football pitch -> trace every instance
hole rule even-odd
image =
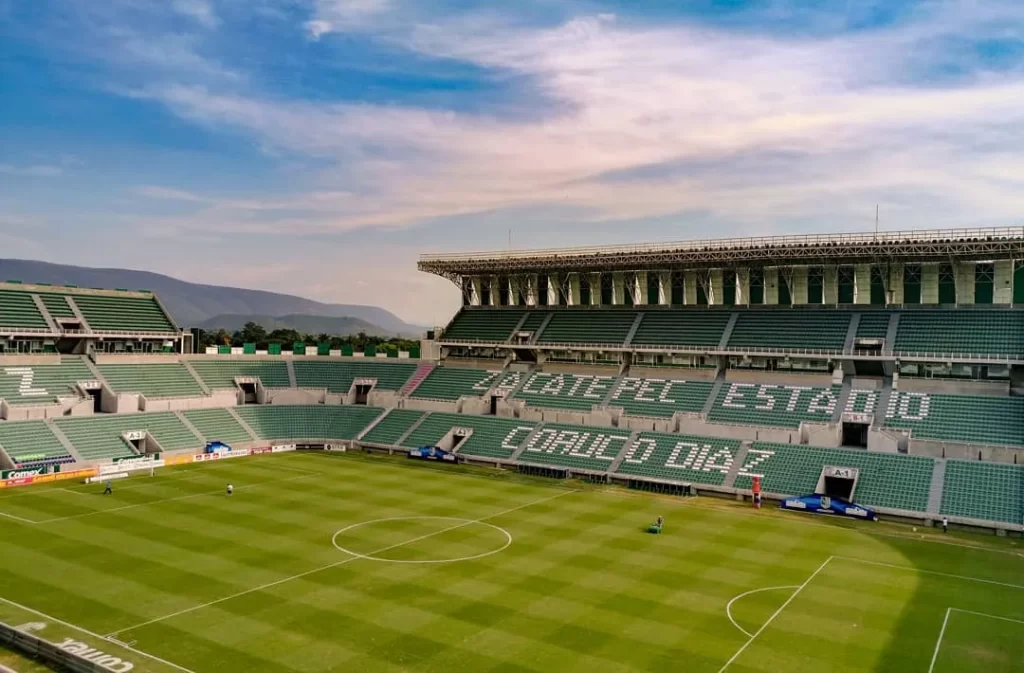
[[[591,485],[530,479],[492,469],[432,467],[394,458],[295,452],[172,468],[114,483],[114,494],[102,496],[102,484],[32,487],[0,493],[0,620],[108,663],[109,670],[154,673],[396,672],[481,673],[783,672],[787,671],[965,673],[1024,672],[1024,557],[1018,540],[914,533],[910,527],[829,520],[707,498],[678,499]],[[646,534],[645,527],[659,515],[666,517],[663,535]]]

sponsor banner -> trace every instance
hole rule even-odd
[[[225,451],[210,453],[197,454],[191,457],[193,462],[204,462],[227,459],[245,457],[251,455],[249,450],[234,450],[229,452]]]
[[[859,519],[875,521],[876,513],[871,509],[841,499],[819,494],[813,494],[795,498],[787,498],[780,503],[780,508],[814,513],[844,516]]]
[[[81,469],[62,472],[53,475],[53,479],[57,481],[85,478],[94,476],[99,472],[93,468],[87,468],[85,469]]]
[[[259,447],[251,449],[251,453],[254,455],[273,453],[273,447]]]
[[[295,451],[297,447],[295,444],[289,444],[287,445],[279,445],[273,446],[271,450],[273,453],[277,453]]]
[[[60,465],[46,465],[30,468],[24,468],[0,471],[0,479],[15,479],[40,476],[57,472],[59,471]]]
[[[7,488],[47,483],[58,481],[83,478],[96,475],[98,470],[91,469],[74,470],[63,472],[54,472],[47,474],[21,476],[17,477],[0,480],[0,488]]]
[[[112,473],[102,473],[99,475],[90,477],[85,480],[85,483],[92,483],[103,482],[111,480],[116,480],[128,478],[130,476],[128,472],[114,472]]]
[[[167,456],[163,458],[163,463],[167,466],[186,464],[192,463],[194,456],[191,454],[187,454],[183,455],[179,455]]]
[[[149,456],[128,457],[116,461],[112,464],[104,465],[100,466],[100,474],[107,474],[119,472],[128,472],[144,470],[148,470],[165,466],[165,461],[159,459],[158,454]]]

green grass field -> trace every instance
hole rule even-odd
[[[1024,561],[1017,541],[984,536],[922,535],[905,526],[833,521],[705,498],[676,499],[614,489],[527,479],[491,470],[430,467],[387,458],[311,453],[274,455],[170,469],[116,483],[113,496],[101,496],[102,487],[67,484],[0,492],[0,621],[13,625],[34,623],[38,635],[59,643],[69,637],[133,664],[135,673],[393,672],[478,673],[784,672],[788,671],[966,673],[1024,672]],[[667,520],[664,535],[645,534],[645,526],[660,514]],[[228,481],[237,489],[230,498],[223,491]]]

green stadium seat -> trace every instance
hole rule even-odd
[[[243,427],[228,410],[222,409],[202,409],[188,410],[183,412],[184,417],[209,441],[219,441],[229,444],[233,442],[246,442],[252,439]]]
[[[383,412],[382,408],[365,406],[285,405],[239,406],[236,411],[260,438],[268,440],[297,440],[301,439],[316,440],[352,440],[366,427]]]
[[[884,424],[888,427],[911,430],[914,438],[968,443],[1024,447],[1024,397],[1006,397],[951,395],[892,391],[886,411]]]
[[[552,311],[553,316],[538,338],[538,343],[549,344],[563,344],[573,343],[622,345],[629,333],[636,318],[636,310],[614,310],[579,308]]]
[[[517,462],[563,467],[571,469],[607,472],[615,458],[629,441],[631,431],[612,428],[604,428],[565,424],[547,423],[528,441]]]
[[[15,329],[47,330],[49,327],[43,315],[36,305],[30,293],[19,291],[0,290],[0,328]]]
[[[74,461],[48,425],[43,421],[28,421],[12,422],[0,421],[0,446],[17,465],[57,464]]]
[[[100,460],[133,455],[137,453],[122,437],[122,433],[134,431],[147,431],[153,436],[163,449],[167,451],[202,448],[202,440],[196,437],[174,413],[158,413],[88,416],[55,419],[55,423],[85,460]]]
[[[401,437],[418,421],[424,416],[425,412],[413,410],[393,409],[385,418],[378,423],[362,438],[361,442],[391,446],[396,444]]]
[[[453,319],[441,335],[441,340],[454,341],[505,342],[511,337],[512,331],[522,318],[524,310],[507,308],[463,308]]]
[[[366,361],[297,360],[293,363],[298,388],[326,389],[330,392],[344,394],[348,393],[354,380],[358,378],[377,379],[376,389],[398,391],[417,369],[418,364],[405,362],[378,362],[371,359]]]
[[[599,405],[614,385],[616,377],[605,375],[585,375],[538,372],[533,374],[514,395],[514,399],[524,400],[529,406],[586,411],[590,411],[594,405]]]
[[[220,359],[212,358],[190,360],[189,363],[209,389],[235,389],[235,377],[249,377],[260,378],[265,388],[286,388],[291,386],[286,363],[279,360],[248,360]]]
[[[948,460],[946,466],[941,507],[941,513],[946,515],[1017,524],[1024,524],[1024,466],[1005,464]]]
[[[889,311],[874,311],[861,314],[856,333],[856,339],[871,339],[884,340],[887,336],[891,315]]]
[[[722,486],[739,450],[740,440],[663,433],[643,432],[629,448],[615,474],[646,477],[670,481]]]
[[[668,309],[651,307],[644,309],[644,316],[630,344],[637,345],[664,346],[681,346],[717,348],[732,313],[724,310],[692,309]]]
[[[762,474],[762,488],[765,492],[789,496],[799,496],[814,493],[822,470],[826,466],[859,468],[859,477],[853,500],[863,505],[921,512],[926,512],[934,464],[933,458],[884,453],[759,442],[754,442],[744,466],[734,485],[741,489],[751,489],[751,474]]]
[[[833,417],[841,390],[838,386],[829,388],[821,387],[744,383],[728,383],[723,386],[708,416],[708,420],[718,423],[745,425],[758,425],[796,428],[803,422],[829,422]]]
[[[955,353],[1020,357],[1024,356],[1024,310],[1015,309],[989,310],[965,309],[943,310],[909,310],[901,312],[894,348],[896,352]]]
[[[773,310],[740,310],[728,343],[728,349],[799,349],[842,352],[852,315],[849,311],[817,310],[806,310],[786,308]]]
[[[185,366],[179,363],[169,363],[167,364],[146,364],[98,365],[101,374],[115,392],[138,393],[151,398],[166,397],[197,397],[206,394]]]
[[[115,296],[95,294],[73,294],[72,298],[93,331],[123,331],[161,333],[173,333],[177,331],[175,326],[159,305],[155,297]]]
[[[56,318],[76,318],[75,314],[67,300],[67,295],[46,293],[38,293],[50,315]]]
[[[78,395],[73,388],[77,382],[95,380],[95,376],[80,356],[63,356],[59,364],[6,366],[0,360],[0,399],[4,399],[10,404],[21,405],[54,403],[58,397]]]
[[[473,434],[456,448],[461,455],[504,459],[510,458],[518,447],[526,438],[533,429],[535,424],[518,420],[512,420],[499,418],[434,412],[429,415],[403,443],[405,448],[416,448],[435,445],[453,428],[465,428],[473,430]]]
[[[627,415],[645,417],[668,418],[678,411],[696,413],[702,411],[713,384],[709,382],[651,378],[624,377],[616,388],[609,401],[609,405],[622,407]]]
[[[423,380],[410,396],[414,398],[442,400],[456,400],[463,396],[474,396],[478,397],[488,390],[501,372],[476,369],[465,369],[450,367],[439,367],[432,370],[430,374]]]

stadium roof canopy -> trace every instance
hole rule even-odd
[[[1006,227],[940,230],[928,230],[711,239],[624,245],[420,255],[418,270],[455,280],[465,276],[506,273],[633,270],[653,268],[803,265],[873,262],[882,259],[921,263],[966,260],[1024,259],[1024,227]]]

